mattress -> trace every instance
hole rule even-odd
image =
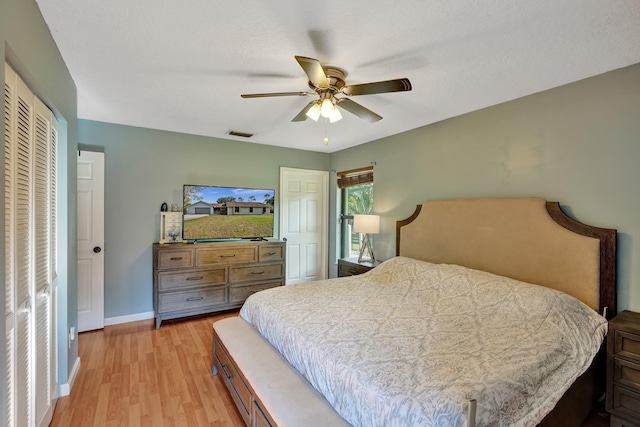
[[[257,329],[329,402],[346,421],[355,426],[460,426],[465,424],[468,399],[477,399],[477,426],[529,426],[538,424],[555,405],[576,378],[588,368],[603,342],[607,328],[606,320],[579,300],[558,291],[455,265],[433,264],[398,256],[361,275],[269,289],[250,296],[239,314]]]

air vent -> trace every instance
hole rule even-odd
[[[250,133],[235,131],[232,130],[228,132],[229,135],[247,138],[249,138],[253,136],[253,135],[254,134]]]

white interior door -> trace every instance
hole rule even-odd
[[[287,238],[287,267],[286,284],[297,284],[315,280],[326,279],[328,272],[328,244],[327,240],[328,220],[328,181],[329,175],[327,171],[308,170],[288,168],[280,168],[280,222],[279,227],[281,239]]]
[[[80,151],[77,163],[77,194],[78,216],[77,226],[78,260],[78,332],[104,328],[104,161],[104,153],[85,151]]]

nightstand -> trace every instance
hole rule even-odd
[[[344,258],[338,260],[338,277],[344,277],[362,274],[380,265],[381,261],[370,262],[366,261],[358,262],[357,258]]]
[[[607,375],[606,408],[611,415],[610,422],[611,427],[640,427],[640,313],[624,311],[609,322],[609,328],[607,341]]]

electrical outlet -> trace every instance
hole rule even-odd
[[[68,348],[71,349],[71,344],[74,339],[75,341],[76,335],[76,328],[77,327],[73,326],[71,327],[70,327],[68,335]]]

